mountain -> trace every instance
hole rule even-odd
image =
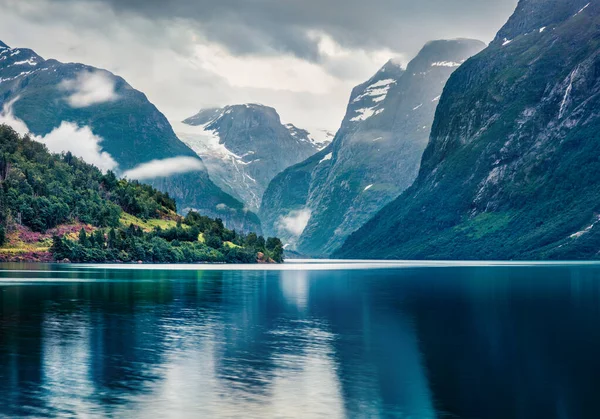
[[[136,181],[119,180],[110,170],[105,175],[99,169],[68,153],[58,155],[49,153],[44,145],[26,136],[21,137],[7,125],[0,125],[0,261],[14,261],[131,262],[143,261],[157,263],[235,262],[254,263],[261,261],[282,261],[283,247],[279,239],[258,240],[255,234],[241,235],[224,227],[222,222],[191,212],[185,218],[176,214],[176,204],[169,196]]]
[[[171,195],[183,211],[194,209],[210,216],[222,218],[230,227],[240,230],[260,230],[257,216],[246,211],[243,204],[220,189],[212,182],[201,161],[191,149],[178,139],[168,121],[148,99],[144,94],[134,89],[124,80],[107,71],[84,65],[44,59],[31,50],[22,48],[10,48],[2,42],[0,48],[0,107],[5,109],[1,119],[16,124],[45,142],[52,151],[69,150],[89,162],[128,176],[134,175]],[[146,165],[156,160],[165,160],[159,164]]]
[[[521,0],[514,14],[487,49],[461,66],[450,78],[438,107],[430,141],[423,158],[421,171],[413,186],[349,238],[336,256],[343,257],[422,259],[596,259],[600,248],[600,196],[600,137],[600,71],[600,3],[587,0]]]
[[[258,210],[264,191],[273,177],[285,169],[309,157],[327,145],[326,139],[318,141],[312,138],[308,131],[298,128],[291,124],[283,125],[275,109],[257,104],[245,104],[203,110],[179,124],[175,124],[179,137],[203,159],[213,180],[220,187],[242,201],[252,210]]]
[[[421,156],[427,144],[436,107],[447,79],[465,60],[485,47],[480,41],[460,40],[429,42],[408,65],[406,71],[393,61],[388,62],[370,79],[353,90],[344,120],[331,145],[314,156],[280,174],[272,181],[264,195],[260,215],[265,230],[282,238],[289,248],[310,256],[321,256],[329,254],[342,244],[346,237],[366,222],[379,210],[412,184],[418,173]]]

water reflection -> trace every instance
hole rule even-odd
[[[593,265],[572,266],[408,267],[383,269],[305,270],[153,270],[67,267],[48,267],[44,270],[39,265],[0,272],[0,302],[0,416],[17,417],[254,417],[343,417],[575,418],[600,416],[595,390],[600,366],[600,268]]]

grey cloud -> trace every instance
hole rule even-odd
[[[330,35],[339,43],[348,48],[386,48],[413,54],[427,41],[452,35],[475,37],[490,40],[515,7],[518,0],[285,0],[129,0],[48,0],[67,6],[71,3],[87,2],[110,7],[115,13],[146,17],[156,21],[189,20],[207,40],[224,44],[233,54],[264,54],[291,53],[297,56],[315,61],[319,58],[316,41],[307,35],[311,31],[321,31]],[[20,0],[25,2],[37,0]]]
[[[438,38],[471,37],[489,41],[513,11],[517,0],[171,0],[0,0],[0,15],[4,16],[0,39],[13,47],[30,47],[45,58],[55,58],[65,62],[81,62],[111,71],[123,77],[136,88],[143,91],[169,118],[176,121],[190,116],[201,108],[248,102],[262,103],[275,107],[285,121],[306,129],[323,128],[336,131],[343,116],[352,87],[368,78],[393,55],[406,62],[429,40]],[[257,60],[279,66],[277,76],[300,72],[300,77],[291,77],[289,82],[273,82],[263,75],[261,82],[235,83],[223,68],[258,78],[257,70],[250,68]],[[313,30],[327,34],[346,49],[343,54],[320,55],[317,43],[310,35]],[[217,43],[237,58],[215,68],[205,65],[207,56],[214,52],[222,53],[213,43]],[[289,59],[277,60],[287,53],[312,61],[311,68],[322,70],[331,79],[326,81],[316,72],[306,72],[293,66],[304,64],[301,60]],[[319,82],[323,89],[310,89]],[[197,56],[197,47],[207,47]]]

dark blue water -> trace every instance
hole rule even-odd
[[[332,418],[600,418],[600,265],[504,266],[383,266],[355,264],[349,269],[297,265],[280,270],[114,269],[68,266],[5,266],[0,273],[0,417],[217,418],[221,417]]]

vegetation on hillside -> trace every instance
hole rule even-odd
[[[225,228],[221,219],[214,220],[192,211],[184,218],[177,215],[175,202],[169,195],[158,191],[150,186],[117,178],[111,171],[106,174],[68,153],[61,155],[50,154],[45,146],[27,137],[21,137],[9,127],[0,125],[0,246],[0,254],[49,252],[55,260],[67,260],[75,262],[125,262],[138,261],[162,263],[193,262],[215,262],[250,263],[258,261],[283,261],[283,250],[281,240],[274,238],[265,239],[254,234],[243,235]],[[46,256],[34,259],[47,260]]]

